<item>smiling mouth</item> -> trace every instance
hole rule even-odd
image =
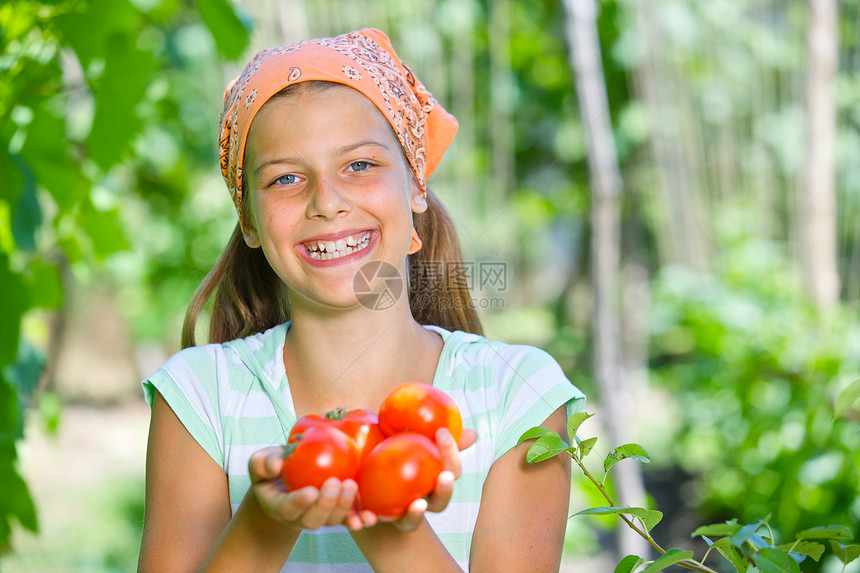
[[[333,241],[310,241],[302,243],[307,250],[307,255],[311,258],[317,260],[328,260],[335,259],[355,253],[367,247],[370,241],[371,232],[367,231]]]

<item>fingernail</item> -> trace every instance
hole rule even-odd
[[[439,431],[437,437],[437,441],[438,445],[443,446],[448,446],[453,443],[453,439],[449,431]]]

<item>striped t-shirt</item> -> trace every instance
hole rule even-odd
[[[567,380],[558,364],[546,353],[534,347],[491,342],[478,335],[426,325],[441,336],[444,342],[432,385],[449,394],[459,406],[464,426],[477,432],[477,442],[461,453],[462,474],[455,484],[453,496],[445,512],[426,514],[427,520],[462,569],[468,570],[471,540],[480,504],[483,484],[494,461],[513,447],[524,431],[543,422],[554,410],[566,404],[568,415],[584,408],[585,396]],[[234,513],[250,486],[247,464],[251,454],[267,446],[283,443],[296,418],[283,359],[283,346],[289,322],[259,334],[228,342],[184,349],[169,359],[154,375],[143,383],[146,400],[151,404],[154,390],[158,390],[196,441],[226,471],[231,505]],[[368,572],[372,571],[344,526],[335,526],[303,531],[282,572]]]

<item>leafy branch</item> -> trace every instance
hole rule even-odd
[[[650,464],[650,456],[641,445],[633,443],[621,445],[611,450],[603,461],[603,477],[598,480],[582,462],[594,448],[597,437],[582,439],[578,436],[579,427],[594,414],[579,412],[568,418],[567,429],[570,446],[557,433],[542,427],[533,427],[521,436],[518,443],[535,438],[527,453],[528,463],[538,463],[563,453],[568,454],[607,502],[608,506],[588,508],[573,515],[617,515],[626,525],[649,543],[660,555],[651,562],[638,555],[627,555],[616,566],[615,573],[655,573],[675,564],[693,571],[718,573],[704,563],[713,550],[731,564],[738,573],[800,573],[799,563],[808,557],[818,561],[826,549],[822,542],[827,540],[833,552],[845,566],[860,556],[860,545],[852,544],[853,534],[847,527],[836,525],[814,528],[799,532],[793,542],[775,545],[775,537],[768,521],[770,516],[749,524],[741,524],[734,520],[728,522],[701,526],[690,537],[702,537],[709,547],[700,560],[696,560],[692,551],[676,548],[665,549],[651,536],[651,530],[662,520],[663,514],[658,510],[639,507],[620,507],[613,500],[605,486],[610,471],[615,464],[629,458]]]

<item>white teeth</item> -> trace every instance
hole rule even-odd
[[[371,232],[366,232],[361,235],[351,235],[345,238],[334,241],[313,241],[306,243],[308,254],[313,260],[329,260],[339,258],[354,253],[367,247],[370,240]]]

